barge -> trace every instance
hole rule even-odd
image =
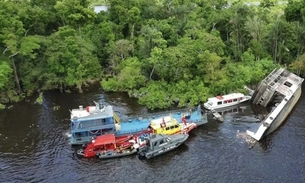
[[[86,106],[88,107],[79,106],[79,108],[70,110],[71,131],[69,136],[71,145],[80,145],[85,144],[91,142],[92,138],[102,135],[112,133],[118,136],[129,134],[136,134],[143,131],[147,130],[152,120],[165,118],[165,116],[169,116],[174,119],[180,124],[193,123],[197,126],[207,123],[207,114],[202,110],[200,106],[195,109],[191,110],[187,110],[171,111],[165,114],[161,113],[152,114],[146,117],[140,116],[129,119],[123,122],[119,118],[114,111],[112,105],[103,105],[99,103],[95,102],[95,106]]]
[[[256,132],[254,132],[247,130],[246,133],[253,138],[258,141],[262,139],[265,136],[271,133],[279,127],[283,123],[298,101],[301,95],[301,86],[304,79],[294,74],[283,68],[274,69],[266,78],[262,80],[257,89],[254,93],[252,97],[253,103],[265,107],[272,105],[272,110],[260,124]]]

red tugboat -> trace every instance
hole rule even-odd
[[[117,137],[113,134],[106,134],[104,135],[98,136],[89,143],[85,145],[84,145],[83,149],[79,149],[77,152],[77,154],[85,158],[95,157],[97,155],[96,154],[111,150],[112,151],[114,151],[118,149],[125,149],[130,148],[133,144],[133,143],[128,141],[133,138],[133,135],[119,136]]]

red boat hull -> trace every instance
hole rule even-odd
[[[96,139],[93,139],[92,142],[89,143],[85,145],[84,149],[81,149],[77,151],[77,154],[85,158],[89,158],[97,156],[95,155],[106,151],[114,151],[120,148],[124,148],[124,149],[132,146],[133,144],[129,142],[128,141],[134,136],[132,135],[121,136],[115,137],[112,133],[113,137],[107,134],[108,135],[104,135],[96,137]]]

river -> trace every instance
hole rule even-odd
[[[0,182],[60,182],[124,182],[128,183],[173,182],[201,183],[206,182],[301,182],[305,182],[305,125],[304,121],[305,105],[304,93],[292,112],[281,127],[250,149],[245,139],[237,137],[237,131],[244,132],[258,123],[251,121],[252,116],[264,112],[249,104],[244,106],[242,111],[225,114],[223,123],[215,121],[210,117],[208,123],[193,130],[185,144],[173,151],[150,160],[142,161],[135,156],[107,160],[89,159],[80,159],[75,154],[77,148],[69,146],[66,134],[69,129],[69,109],[76,108],[80,105],[90,105],[94,101],[99,101],[113,105],[115,110],[122,118],[132,115],[139,115],[148,112],[145,107],[138,105],[136,101],[121,93],[104,93],[99,90],[93,90],[80,94],[63,94],[56,92],[50,92],[44,93],[44,101],[42,105],[33,104],[33,102],[24,102],[16,104],[11,108],[0,112]],[[59,110],[53,110],[53,106],[59,106]]]

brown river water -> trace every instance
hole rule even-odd
[[[98,101],[113,105],[115,110],[121,118],[148,113],[146,108],[137,104],[137,101],[121,93],[105,93],[97,89],[80,94],[64,94],[56,92],[50,92],[44,93],[44,101],[42,105],[33,104],[33,102],[25,102],[14,104],[12,108],[0,112],[0,182],[53,182],[101,182],[146,183],[155,182],[160,183],[177,182],[190,183],[217,182],[221,183],[226,182],[305,182],[305,94],[303,93],[299,101],[282,126],[273,133],[251,148],[241,133],[258,125],[255,116],[264,114],[265,110],[249,104],[243,105],[240,110],[224,114],[224,123],[216,122],[210,115],[208,123],[193,130],[185,144],[166,154],[144,161],[139,160],[136,155],[122,158],[105,160],[94,159],[82,159],[77,157],[75,153],[78,147],[71,147],[68,143],[69,139],[66,134],[69,130],[69,109],[76,108],[80,105],[86,106],[93,104],[93,101]],[[53,110],[53,106],[59,106],[59,110]]]

